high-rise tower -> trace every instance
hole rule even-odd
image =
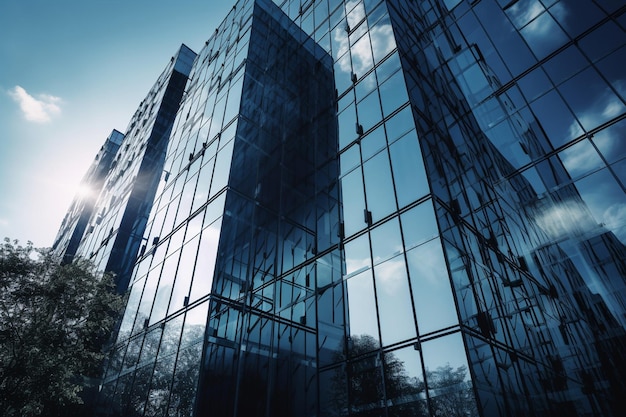
[[[91,259],[99,269],[115,274],[117,290],[123,293],[127,288],[130,274],[140,248],[147,220],[160,178],[168,174],[163,172],[163,164],[172,126],[179,107],[195,53],[183,45],[172,58],[131,119],[123,140],[119,140],[113,160],[99,166],[98,189],[91,191],[97,193],[96,202],[89,205],[89,224],[80,230],[78,246],[72,245],[62,254],[66,259],[71,255]]]
[[[79,244],[84,235],[92,215],[98,197],[104,185],[105,179],[110,169],[117,152],[124,138],[123,134],[114,129],[102,146],[89,169],[81,181],[78,192],[73,201],[61,225],[53,246],[53,250],[63,257],[63,262],[72,262]]]
[[[149,214],[138,257],[122,250],[106,255],[129,271],[128,303],[103,378],[99,408],[102,415],[337,416],[618,416],[625,413],[619,398],[625,394],[626,280],[624,153],[626,79],[620,65],[626,58],[626,7],[620,1],[516,0],[306,0],[239,0],[195,58],[164,156],[161,179],[156,192],[136,197]]]

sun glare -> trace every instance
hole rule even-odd
[[[92,191],[90,187],[88,185],[84,184],[80,184],[77,188],[76,192],[76,196],[79,198],[87,198],[91,196],[92,195]]]

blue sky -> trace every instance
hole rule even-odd
[[[195,0],[172,1],[158,0],[87,0],[0,0],[0,238],[9,237],[24,243],[29,240],[42,247],[51,246],[62,219],[72,199],[79,182],[105,139],[114,128],[124,132],[133,113],[171,57],[183,42],[197,53],[233,5],[235,1]]]

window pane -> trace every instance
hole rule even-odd
[[[538,17],[523,28],[520,32],[538,59],[543,58],[567,41],[568,37],[558,25],[549,13],[544,13]]]
[[[375,264],[379,263],[396,255],[403,251],[400,229],[397,217],[392,218],[392,219],[377,227],[371,231],[372,251],[372,258]]]
[[[380,91],[384,117],[389,115],[408,100],[404,79],[404,75],[402,71],[399,71],[381,85]]]
[[[176,279],[174,285],[169,310],[169,314],[184,307],[184,302],[189,293],[194,266],[197,258],[197,253],[199,238],[197,235],[193,240],[185,244],[182,250],[182,254],[176,275]]]
[[[363,180],[361,170],[357,169],[347,175],[341,180],[343,208],[343,214],[345,229],[345,235],[349,236],[362,229],[366,226],[364,219],[364,215],[365,205],[363,189]]]
[[[358,114],[358,123],[363,127],[363,131],[366,131],[382,120],[382,116],[379,96],[377,90],[375,90],[365,98],[357,104]]]
[[[364,268],[368,268],[371,266],[370,255],[369,237],[367,235],[363,235],[346,243],[344,248],[345,254],[346,275],[349,275]]]
[[[456,333],[429,341],[422,344],[423,358],[426,371],[426,381],[431,400],[431,406],[435,416],[446,417],[450,415],[448,410],[456,410],[465,416],[479,416],[474,396],[472,383],[470,379],[467,360],[461,334]]]
[[[383,357],[385,374],[385,388],[387,395],[387,399],[396,405],[389,408],[390,416],[428,416],[424,380],[419,352],[414,346],[410,346],[390,352],[386,352]]]
[[[593,68],[589,68],[566,82],[559,87],[566,101],[571,107],[584,129],[588,131],[595,128],[600,125],[623,113],[626,109],[620,98],[613,94],[606,82],[600,78],[599,74]],[[585,93],[581,95],[580,86],[585,85]]]
[[[371,270],[367,270],[351,278],[346,281],[348,302],[348,323],[347,334],[351,336],[368,336],[377,342],[373,348],[378,347],[379,341],[378,333],[376,307],[374,293],[373,279]]]
[[[391,158],[397,197],[399,206],[403,207],[428,193],[429,189],[420,148],[415,132],[413,131],[394,143],[389,148]]]
[[[434,210],[432,206],[432,202],[429,200],[406,212],[401,215],[401,220],[405,247],[406,251],[438,235],[438,228]]]
[[[537,119],[540,123],[553,146],[557,147],[582,134],[583,131],[571,112],[556,91],[552,91],[531,104],[532,109]]]
[[[395,198],[388,155],[386,151],[382,151],[364,164],[365,185],[367,198],[367,208],[371,213],[373,222],[376,222],[396,210]]]
[[[202,233],[200,240],[200,245],[198,251],[198,257],[194,273],[190,296],[190,303],[208,294],[211,289],[218,245],[220,233],[221,221],[217,221],[205,229]]]
[[[383,345],[389,345],[412,338],[416,336],[416,331],[413,316],[413,312],[404,258],[403,256],[397,256],[375,267],[374,273],[375,275],[377,299],[382,341]]]
[[[418,326],[420,334],[424,334],[450,326],[458,323],[458,320],[450,283],[439,238],[427,243],[407,252],[410,279],[417,318]]]

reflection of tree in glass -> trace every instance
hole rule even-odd
[[[426,370],[426,377],[428,384],[431,400],[431,408],[434,416],[461,417],[477,416],[478,412],[475,400],[471,382],[466,379],[467,368],[463,366],[453,369],[448,362],[445,366],[440,366],[434,371]]]
[[[426,398],[426,382],[415,376],[410,376],[401,360],[392,352],[380,353],[378,341],[369,335],[353,335],[348,346],[347,375],[344,367],[338,367],[332,381],[332,387],[329,400],[335,415],[347,415],[350,408],[351,415],[369,416],[387,404],[389,414],[397,417],[422,416],[429,416]],[[462,416],[466,417],[478,415],[471,383],[466,380],[467,368],[462,366],[455,369],[447,364],[432,371],[426,370],[426,378],[431,399],[430,403],[432,416]],[[345,354],[339,354],[337,362],[346,360]]]
[[[180,352],[177,363],[177,367],[174,378],[170,400],[168,416],[185,417],[193,414],[193,405],[197,386],[197,382],[200,363],[200,357],[202,349],[202,343],[197,343]]]
[[[193,324],[186,327],[180,342],[180,350],[177,356],[169,352],[175,352],[179,344],[179,332],[164,332],[160,342],[160,350],[170,354],[160,356],[153,371],[152,364],[155,358],[159,341],[155,336],[160,334],[160,327],[153,328],[146,336],[143,342],[143,350],[139,360],[144,366],[136,371],[132,391],[118,389],[119,401],[123,404],[127,404],[126,409],[123,413],[112,404],[117,410],[110,415],[141,416],[191,416],[195,396],[204,330],[204,325]],[[135,338],[130,343],[141,343],[141,338]],[[133,356],[136,361],[138,350],[128,349],[135,352]]]

